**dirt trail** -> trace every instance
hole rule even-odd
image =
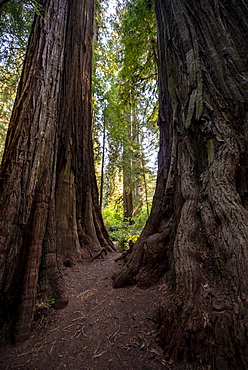
[[[51,310],[50,314],[35,325],[33,333],[29,340],[17,347],[4,346],[0,350],[0,369],[36,369],[43,370],[47,369],[96,370],[110,370],[133,369],[151,370],[156,369],[169,369],[163,361],[161,349],[156,341],[157,327],[155,316],[159,305],[158,298],[164,291],[164,285],[161,283],[146,290],[141,290],[135,286],[119,289],[113,289],[111,275],[118,266],[114,260],[120,255],[113,253],[108,255],[103,259],[98,259],[91,262],[87,262],[82,266],[75,266],[64,270],[68,296],[70,300],[68,305],[64,310],[58,311]]]

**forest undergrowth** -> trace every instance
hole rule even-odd
[[[104,208],[102,213],[103,213],[104,222],[110,236],[115,243],[119,252],[126,251],[129,247],[130,240],[135,243],[140,236],[143,229],[147,220],[147,215],[145,211],[140,212],[137,216],[128,220],[123,221],[123,208],[114,208],[111,206],[107,206],[109,207]]]

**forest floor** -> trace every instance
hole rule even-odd
[[[166,288],[162,281],[149,289],[143,290],[135,286],[118,289],[112,289],[112,272],[119,267],[115,259],[121,255],[117,253],[110,253],[104,258],[86,262],[82,265],[65,268],[64,273],[69,301],[65,309],[58,311],[50,309],[48,316],[42,316],[34,325],[31,337],[25,342],[15,347],[8,344],[0,347],[0,369],[53,370],[57,369],[86,370],[110,370],[133,369],[151,370],[156,369],[172,369],[163,359],[162,352],[158,342],[158,324],[157,320],[160,301],[166,293]]]

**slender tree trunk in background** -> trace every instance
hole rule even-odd
[[[155,0],[156,7],[159,49],[160,110],[159,119],[161,139],[157,185],[150,217],[126,264],[114,277],[114,286],[118,287],[135,282],[142,287],[152,285],[163,275],[167,285],[167,292],[161,317],[160,339],[167,359],[175,362],[179,361],[196,363],[194,368],[248,369],[247,329],[248,325],[248,251],[247,246],[248,232],[248,77],[247,54],[248,7],[244,1],[180,0],[163,1]]]
[[[142,208],[143,204],[141,184],[142,184],[142,161],[141,156],[142,158],[142,149],[140,141],[140,130],[138,118],[136,114],[135,104],[133,102],[132,115],[132,120],[131,118],[132,126],[132,135],[133,147],[132,166],[133,188],[133,217],[139,214]]]
[[[149,217],[149,210],[148,193],[146,177],[146,170],[144,156],[142,152],[141,154],[142,171],[143,182],[144,184],[145,200],[147,213],[147,217]]]
[[[126,129],[126,140],[123,149],[123,200],[124,216],[124,220],[131,220],[139,211],[142,207],[141,191],[140,186],[140,152],[139,133],[138,120],[135,113],[135,105],[133,102],[132,94],[130,94],[130,100],[128,116],[129,121],[128,121]]]
[[[131,149],[130,151],[131,146],[130,142],[132,133],[131,110],[131,103],[128,112],[126,112],[127,120],[125,132],[125,140],[123,146],[123,159],[122,157],[123,165],[123,203],[124,217],[124,221],[130,221],[133,216],[133,187],[132,164],[132,154]]]
[[[81,260],[82,247],[98,248],[101,244],[112,251],[112,245],[109,240],[101,218],[94,172],[91,127],[90,87],[91,83],[91,41],[92,33],[93,1],[44,0],[44,18],[36,17],[29,42],[28,49],[13,111],[1,168],[1,176],[4,180],[0,200],[0,275],[1,309],[0,313],[1,325],[5,321],[11,320],[15,331],[15,339],[20,342],[29,335],[38,296],[43,302],[50,297],[55,299],[55,308],[63,308],[67,303],[59,264],[67,257],[74,261]]]
[[[132,181],[132,177],[131,173],[132,171],[130,155],[124,147],[123,156],[123,160],[124,164],[123,169],[123,201],[124,217],[124,221],[130,221],[133,215],[133,200]]]
[[[104,111],[104,116],[103,133],[103,137],[102,154],[101,172],[100,195],[100,209],[102,209],[103,196],[103,192],[104,176],[105,157],[105,153],[106,139],[106,122],[105,113]]]

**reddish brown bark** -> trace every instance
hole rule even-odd
[[[161,140],[157,186],[150,218],[141,236],[123,268],[114,277],[114,286],[119,287],[129,283],[135,283],[144,287],[156,282],[162,275],[166,279],[168,295],[165,300],[161,316],[160,338],[166,358],[173,362],[193,362],[195,368],[234,369],[246,369],[248,365],[247,338],[248,256],[247,251],[248,229],[247,194],[248,186],[247,168],[248,130],[248,88],[247,45],[248,9],[243,1],[182,1],[178,0],[167,2],[156,0],[159,49],[160,111],[159,121]]]
[[[91,108],[90,104],[92,23],[93,19],[93,1],[44,0],[43,17],[36,17],[29,43],[27,54],[11,120],[1,170],[3,184],[0,202],[0,260],[1,322],[11,320],[15,330],[15,340],[23,340],[28,336],[33,318],[36,304],[38,298],[44,301],[51,297],[55,300],[55,307],[62,308],[68,303],[63,290],[63,282],[59,266],[66,258],[73,262],[81,260],[83,247],[98,250],[100,246],[113,250],[100,215],[94,170],[91,136]]]

